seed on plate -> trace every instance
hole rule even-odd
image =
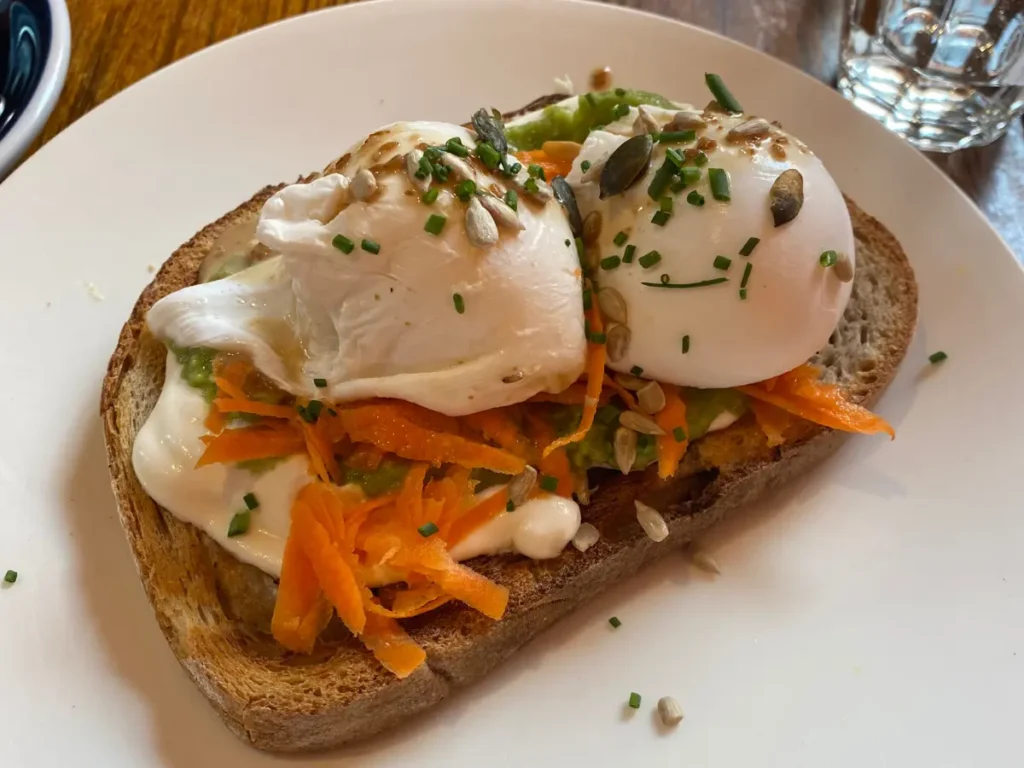
[[[518,370],[513,373],[502,378],[503,383],[510,384],[516,383],[520,381],[524,378],[524,373],[522,370]]]
[[[656,133],[660,130],[659,124],[647,108],[642,105],[638,107],[638,115],[633,126],[633,134],[638,135]]]
[[[665,434],[664,430],[649,417],[634,411],[625,411],[620,414],[619,421],[621,425],[638,432],[648,435],[660,436]]]
[[[585,552],[591,547],[598,542],[600,535],[598,529],[590,523],[582,523],[574,537],[571,540],[574,547],[581,553]]]
[[[432,179],[431,175],[427,174],[425,178],[420,178],[416,176],[420,169],[420,165],[424,154],[422,150],[418,149],[414,149],[405,155],[405,165],[407,176],[414,187],[421,192],[425,192],[429,189]]]
[[[567,216],[571,231],[574,237],[582,237],[584,233],[583,222],[574,192],[564,177],[556,176],[551,182],[551,189],[555,198],[563,208]]]
[[[802,208],[804,200],[803,178],[801,173],[795,169],[789,169],[780,174],[773,183],[769,193],[770,206],[775,228],[794,220]]]
[[[637,520],[649,538],[656,542],[660,542],[667,538],[669,534],[667,523],[659,512],[641,501],[635,499],[634,503],[636,510]]]
[[[695,567],[705,572],[720,575],[721,573],[719,566],[712,556],[698,547],[694,547],[691,552],[691,560]]]
[[[672,119],[665,127],[666,131],[692,130],[704,128],[708,125],[699,112],[687,111],[681,111],[676,113]]]
[[[531,466],[527,465],[524,470],[514,477],[508,484],[508,489],[509,500],[517,507],[524,503],[529,497],[537,482],[538,478],[538,471]]]
[[[660,719],[665,726],[671,727],[677,725],[683,718],[683,713],[680,705],[677,700],[672,697],[667,696],[659,699],[657,706]]]
[[[608,359],[612,362],[617,362],[624,357],[628,349],[631,339],[631,333],[629,328],[622,324],[614,323],[609,325],[606,331],[606,338]]]
[[[583,221],[582,230],[582,237],[585,244],[590,245],[596,243],[600,235],[603,223],[603,218],[600,212],[595,210],[590,212]]]
[[[661,411],[666,406],[666,398],[663,390],[659,383],[654,381],[650,381],[637,391],[637,398],[639,406],[645,413],[652,415]]]
[[[498,225],[513,230],[521,230],[525,228],[525,224],[520,219],[516,211],[499,198],[488,193],[479,193],[478,197],[482,206],[490,213]]]
[[[349,189],[353,197],[356,201],[366,201],[376,193],[378,187],[376,179],[372,171],[367,169],[362,169],[352,178]]]
[[[583,183],[599,180],[609,156],[606,155],[600,159],[591,163],[590,167],[581,175],[581,180]]]
[[[624,388],[631,391],[638,391],[649,383],[649,380],[643,379],[635,375],[622,373],[615,373],[614,380]]]
[[[597,293],[597,300],[600,309],[605,318],[612,322],[624,324],[628,321],[628,314],[626,302],[619,291],[614,288],[609,287],[600,289]]]
[[[589,504],[590,500],[591,491],[586,473],[578,473],[574,480],[574,494],[577,500],[580,504],[585,506]]]
[[[547,141],[542,144],[541,149],[547,156],[555,160],[572,161],[578,156],[581,149],[581,145],[573,141]]]
[[[473,197],[470,201],[466,211],[465,222],[468,239],[474,246],[485,248],[492,246],[498,242],[499,236],[497,226],[494,219],[483,206],[477,197]]]
[[[628,139],[612,152],[604,166],[600,178],[600,198],[604,199],[625,192],[642,178],[647,171],[653,149],[654,141],[648,133]]]
[[[767,137],[771,131],[771,126],[768,121],[762,118],[752,118],[730,129],[725,138],[731,143],[742,143],[754,139],[761,139]]]
[[[453,176],[460,181],[467,180],[475,180],[475,173],[471,165],[459,157],[451,153],[445,152],[441,152],[438,162],[450,169]]]
[[[833,273],[843,282],[852,282],[854,275],[854,270],[853,265],[848,256],[844,253],[840,253],[833,268]]]
[[[638,437],[636,431],[621,426],[616,429],[613,441],[615,464],[623,474],[628,474],[632,469],[636,459]]]

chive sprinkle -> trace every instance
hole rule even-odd
[[[539,187],[535,179],[531,177],[527,179],[523,186],[526,191],[532,193],[536,193],[539,191]]]
[[[432,187],[425,192],[421,197],[421,201],[425,204],[429,205],[433,204],[436,200],[439,194],[439,189],[436,187]]]
[[[556,477],[548,475],[542,475],[539,481],[540,488],[547,492],[552,493],[556,491],[558,486],[558,480]]]
[[[683,131],[673,131],[661,132],[658,137],[658,143],[681,143],[694,141],[696,137],[695,130],[685,130]]]
[[[465,310],[465,306],[464,299],[461,294],[457,293],[453,293],[453,302],[455,310],[459,314],[464,314]]]
[[[248,510],[252,510],[256,509],[260,505],[254,493],[249,492],[243,496],[243,500]]]
[[[730,278],[722,277],[715,278],[691,283],[668,283],[642,282],[641,284],[645,286],[660,288],[681,289],[696,288],[710,286],[728,282]]]
[[[686,441],[686,433],[682,426],[678,426],[674,428],[672,433],[675,441],[680,443]]]
[[[639,709],[641,702],[641,695],[635,692],[631,692],[629,697],[628,706],[633,709]]]
[[[585,160],[581,162],[580,167],[582,172],[585,173],[589,170],[591,166],[591,162],[589,160]]]
[[[696,190],[692,190],[686,198],[688,203],[699,208],[705,204],[705,198]]]
[[[625,103],[621,103],[616,105],[613,111],[613,115],[616,119],[620,119],[627,116],[630,112],[630,108],[628,104]]]
[[[638,260],[639,265],[646,269],[655,265],[661,261],[661,255],[657,250],[653,250],[641,256]]]
[[[668,221],[671,215],[663,210],[659,210],[651,217],[651,222],[658,226],[664,226]]]
[[[664,212],[668,213],[672,213],[674,206],[674,202],[673,198],[669,196],[665,196],[660,199],[659,204],[659,209]]]
[[[615,255],[602,258],[599,265],[602,270],[611,270],[617,268],[621,262],[620,256]]]
[[[571,245],[571,241],[567,238],[564,242],[565,246],[568,247]]]
[[[746,288],[753,266],[751,262],[747,262],[745,266],[744,271],[741,282],[741,289]]]
[[[326,379],[322,378],[314,378],[313,382],[315,387],[322,389],[327,387],[328,384]]]
[[[373,240],[369,239],[363,239],[361,242],[361,247],[363,250],[373,254],[379,254],[381,248],[380,244]]]
[[[731,199],[730,185],[728,173],[724,170],[719,168],[708,168],[708,177],[713,197],[718,201],[729,202]]]
[[[705,73],[705,81],[715,100],[725,109],[730,112],[737,113],[743,112],[742,107],[729,90],[720,76],[712,73]]]
[[[487,168],[493,170],[497,168],[502,158],[500,153],[488,142],[479,143],[476,149],[476,153]]]
[[[582,263],[585,251],[585,246],[583,241],[581,237],[575,237],[574,240],[577,254],[578,258]]]
[[[355,244],[348,238],[338,233],[332,240],[332,245],[336,248],[344,253],[349,254],[354,250]]]
[[[742,300],[746,300],[747,296],[747,289],[742,287],[739,291],[739,298]]]
[[[510,174],[514,176],[519,174],[522,169],[522,165],[519,163],[514,163],[509,169]]]
[[[928,360],[932,365],[937,364],[942,362],[948,359],[948,355],[943,351],[937,351],[929,356]]]
[[[623,256],[622,261],[624,263],[633,263],[634,255],[636,251],[636,246],[631,244],[626,246]]]
[[[435,236],[440,235],[446,224],[447,218],[446,216],[438,214],[431,214],[426,221],[424,228],[425,231]]]
[[[448,139],[445,145],[445,151],[463,158],[467,157],[470,153],[468,148],[464,146],[458,137],[453,137]]]
[[[518,211],[518,196],[515,190],[510,189],[506,191],[504,198],[505,203],[514,211]]]
[[[531,178],[538,178],[546,181],[545,173],[541,165],[535,164],[530,164],[527,169],[528,173]]]
[[[585,311],[590,311],[592,304],[592,291],[590,288],[586,288],[583,292],[583,307]]]
[[[701,176],[701,171],[696,168],[691,168],[687,167],[682,169],[680,173],[681,179],[687,186],[695,183],[699,181]]]
[[[305,407],[304,411],[300,411],[300,413],[307,422],[314,423],[318,420],[323,408],[323,403],[318,400],[311,400]]]
[[[660,277],[660,282],[663,284],[667,284],[671,282],[671,278],[669,274],[665,273],[663,273]]]
[[[643,367],[634,365],[630,370],[631,374],[638,377],[642,375],[643,371]]]
[[[832,250],[829,250],[822,253],[819,258],[819,262],[821,266],[826,268],[834,266],[838,260],[838,255],[836,251]]]
[[[596,99],[593,93],[589,92],[584,96],[586,100],[590,106],[596,106]]]
[[[731,259],[721,255],[717,255],[713,262],[713,267],[717,269],[725,271],[729,269],[731,265]]]
[[[437,533],[439,529],[435,522],[431,521],[417,528],[417,531],[422,537],[427,538]]]
[[[606,343],[607,337],[605,333],[601,332],[599,333],[590,333],[589,338],[590,342],[598,345],[602,345]]]
[[[651,199],[657,201],[662,197],[674,177],[676,169],[672,162],[667,158],[664,163],[654,175],[648,187],[647,193]]]
[[[238,536],[247,532],[249,528],[251,520],[251,513],[247,510],[234,514],[228,526],[227,535],[229,538]]]
[[[760,239],[756,237],[750,237],[739,251],[739,254],[745,257],[750,256],[760,241]]]
[[[462,202],[468,202],[470,198],[476,191],[476,185],[474,181],[470,179],[465,179],[458,184],[455,189],[457,195]]]
[[[666,157],[677,169],[681,169],[685,163],[685,156],[676,149],[672,148],[666,149]]]
[[[689,353],[690,345],[690,336],[685,334],[682,338],[681,346],[681,350],[683,354]]]
[[[608,621],[610,625],[614,628],[619,628],[622,623],[616,616],[611,616]]]
[[[699,167],[701,167],[707,164],[709,160],[708,156],[702,151],[699,151],[694,159],[694,164]]]
[[[11,570],[7,570],[4,576],[4,582],[8,584],[13,584],[17,581],[18,575],[17,571]]]
[[[516,509],[514,502],[510,499],[508,499],[505,508],[507,512],[512,512]]]
[[[619,231],[612,240],[614,244],[619,247],[623,246],[628,240],[629,236],[625,231]]]

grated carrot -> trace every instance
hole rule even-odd
[[[425,463],[417,463],[412,465],[406,475],[396,503],[397,509],[402,522],[411,529],[420,526],[423,510],[423,494],[425,478],[429,465]]]
[[[508,498],[508,489],[504,487],[484,500],[478,503],[453,522],[445,537],[450,548],[456,544],[482,525],[505,511]]]
[[[752,398],[748,402],[760,429],[765,433],[769,447],[774,447],[785,442],[785,433],[795,421],[794,416],[778,407],[758,399]]]
[[[604,387],[613,391],[619,396],[626,405],[629,410],[638,410],[638,405],[637,400],[631,392],[617,382],[610,376],[606,373],[604,377]]]
[[[394,559],[395,565],[423,575],[436,584],[446,593],[493,619],[499,619],[503,616],[509,597],[508,589],[493,582],[485,577],[458,563],[452,558],[444,542],[436,538],[430,538],[412,547],[404,548]]]
[[[509,408],[498,408],[467,415],[461,418],[464,423],[481,434],[484,439],[495,444],[517,456],[525,458],[529,452],[529,446]]]
[[[290,536],[286,542],[282,563],[281,576],[271,626],[273,637],[289,650],[301,653],[310,653],[317,637],[329,621],[334,609],[324,596],[312,565],[302,549],[297,537]]]
[[[248,399],[228,398],[217,398],[212,402],[216,408],[225,413],[243,413],[281,419],[293,419],[296,415],[295,409],[288,406],[276,405]]]
[[[542,149],[537,150],[521,151],[516,153],[516,157],[525,165],[539,165],[544,171],[546,180],[550,182],[557,176],[568,176],[572,168],[572,159],[557,159],[550,156]]]
[[[284,429],[260,426],[224,430],[216,436],[205,436],[201,439],[206,445],[206,449],[197,462],[196,467],[222,463],[230,463],[280,457],[304,452],[306,445],[301,432],[291,428]]]
[[[365,632],[360,639],[384,667],[401,679],[406,677],[426,661],[426,653],[405,631],[394,619],[370,613],[366,617]]]
[[[654,416],[655,421],[665,434],[657,437],[658,463],[658,474],[661,479],[666,479],[675,474],[688,446],[686,408],[678,388],[672,385],[662,384],[666,400],[666,406]],[[680,428],[684,431],[684,438],[681,442],[676,440],[675,430]]]

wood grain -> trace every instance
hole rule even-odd
[[[68,0],[74,41],[66,87],[36,146],[44,143],[98,104],[147,75],[191,53],[255,27],[315,9],[343,4],[346,0]],[[620,4],[651,11],[721,33],[786,61],[831,84],[835,81],[841,21],[845,0],[612,0]],[[933,158],[984,211],[1020,259],[1024,259],[1024,130],[1018,120],[1004,139],[989,147]]]

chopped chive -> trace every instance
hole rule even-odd
[[[440,235],[446,224],[447,220],[446,216],[439,214],[431,214],[426,221],[424,228],[425,231],[435,236]]]
[[[685,156],[676,149],[672,148],[666,150],[666,157],[677,169],[681,169],[685,163]]]
[[[739,298],[742,300],[746,300],[747,296],[747,289],[742,287],[739,291]]]
[[[227,535],[229,538],[238,536],[247,532],[250,526],[251,518],[251,513],[247,510],[234,514],[228,526]]]
[[[17,581],[18,575],[17,571],[11,570],[7,570],[4,576],[4,582],[8,584],[13,584]]]
[[[743,112],[742,107],[729,90],[720,76],[712,73],[705,73],[705,81],[715,100],[726,110],[730,112],[737,113]]]
[[[722,277],[715,278],[691,283],[666,283],[642,282],[641,284],[645,286],[659,288],[682,289],[696,288],[710,286],[728,282],[730,278]]]
[[[322,389],[327,387],[328,383],[326,379],[322,378],[314,378],[313,382],[315,387]]]
[[[931,364],[937,364],[942,362],[948,359],[948,355],[943,351],[938,351],[930,355],[928,359]]]
[[[566,247],[569,247],[571,245],[571,241],[569,239],[565,239],[564,243]]]
[[[751,255],[751,254],[759,243],[760,239],[756,237],[750,237],[739,251],[739,254],[746,257]]]
[[[332,408],[328,408],[328,413],[332,416],[338,416],[338,412],[334,409]]]
[[[425,154],[419,161],[418,168],[414,175],[417,178],[421,180],[426,179],[432,175],[434,168],[431,162]]]
[[[521,163],[516,163],[512,164],[509,169],[510,174],[514,176],[519,174],[522,169]]]
[[[476,190],[476,185],[474,181],[470,179],[465,179],[458,184],[455,189],[457,195],[462,202],[468,202]]]
[[[713,197],[718,201],[729,202],[731,198],[730,183],[728,174],[724,169],[716,168],[708,168],[708,177]]]
[[[678,178],[671,183],[669,188],[672,193],[677,194],[683,190],[686,186],[685,182],[682,178]]]
[[[664,212],[668,213],[672,213],[674,206],[674,202],[673,198],[669,196],[665,196],[660,199],[659,204],[659,209]]]
[[[539,482],[541,489],[547,492],[552,493],[556,491],[558,486],[558,480],[556,477],[548,475],[541,475]]]
[[[709,162],[709,158],[703,151],[699,151],[694,158],[694,163],[697,167],[701,167],[705,165]]]
[[[683,131],[671,131],[661,132],[658,137],[658,143],[681,143],[694,141],[696,137],[695,130],[685,130]]]
[[[658,226],[663,226],[667,223],[671,216],[671,215],[663,210],[659,210],[651,217],[651,222]]]
[[[838,255],[836,251],[832,250],[827,250],[820,255],[819,260],[820,265],[826,268],[834,266],[838,260]]]
[[[373,254],[379,254],[381,245],[372,239],[363,239],[361,242],[361,247],[363,250]]]
[[[622,623],[616,616],[613,616],[608,619],[608,623],[614,628],[619,628]]]
[[[431,521],[417,528],[418,533],[423,537],[427,538],[437,533],[439,529],[435,522]]]
[[[602,270],[611,270],[617,268],[621,262],[620,256],[615,255],[602,258],[599,265]]]
[[[256,509],[260,505],[254,493],[249,492],[243,496],[243,500],[248,510],[252,510]]]
[[[539,191],[539,187],[535,179],[531,177],[532,178],[528,178],[524,184],[524,188],[527,192],[532,193],[536,193]]]
[[[592,306],[592,291],[589,287],[583,291],[583,307],[585,311],[589,311]]]
[[[692,190],[688,195],[686,199],[689,204],[698,207],[705,205],[705,198],[696,190]]]
[[[721,255],[717,255],[713,262],[713,267],[724,271],[729,269],[731,265],[731,259]]]
[[[527,169],[528,173],[531,178],[538,178],[543,180],[547,180],[543,169],[541,165],[535,164],[530,164]]]
[[[493,170],[497,168],[502,159],[501,154],[490,144],[486,142],[482,142],[476,146],[476,154],[488,169]]]
[[[445,183],[450,175],[450,168],[438,162],[432,168],[431,176],[440,183]]]
[[[462,144],[461,140],[457,137],[451,137],[445,144],[445,150],[452,154],[456,155],[463,158],[467,157],[470,153],[469,149]]]
[[[691,168],[687,167],[682,169],[680,173],[681,179],[688,185],[693,184],[699,181],[701,176],[701,171],[696,168]]]
[[[453,293],[453,302],[455,310],[459,314],[464,314],[465,310],[465,304],[464,299],[461,294],[457,293]]]
[[[351,253],[354,249],[355,245],[350,239],[338,233],[332,240],[332,245],[339,250],[347,254]]]
[[[604,332],[597,333],[589,333],[589,340],[593,343],[598,345],[602,345],[606,343],[607,337]]]
[[[613,242],[616,246],[620,247],[624,245],[628,240],[628,234],[624,231],[620,231],[613,237]]]
[[[515,190],[510,189],[506,191],[504,198],[505,203],[514,211],[518,211],[518,196]]]
[[[429,205],[435,202],[439,194],[439,189],[436,187],[432,187],[425,192],[421,197],[421,201],[425,204]]]
[[[671,282],[671,278],[669,274],[665,273],[664,273],[660,276],[660,280],[662,284],[667,284]]]
[[[634,255],[636,251],[636,246],[631,244],[626,246],[623,256],[622,261],[624,263],[633,263]]]
[[[745,266],[744,271],[741,282],[741,288],[746,288],[753,266],[751,262],[747,262]]]
[[[650,198],[656,201],[660,199],[664,194],[675,174],[676,169],[670,160],[667,159],[654,175],[647,191]]]
[[[512,512],[516,509],[514,502],[510,499],[508,499],[505,508],[507,512]]]
[[[633,709],[639,709],[641,702],[641,695],[635,692],[631,692],[629,697],[628,706]]]
[[[585,252],[585,246],[583,241],[581,237],[574,238],[577,255],[581,263],[582,263]]]
[[[613,111],[613,115],[616,119],[620,119],[629,115],[630,111],[629,104],[621,103],[616,105]]]
[[[657,250],[653,250],[641,256],[638,260],[639,265],[646,269],[655,265],[661,261],[661,255]]]
[[[311,400],[306,406],[305,412],[306,412],[310,418],[306,419],[311,423],[315,423],[318,419],[323,409],[323,403],[318,400]]]
[[[683,354],[689,353],[690,345],[690,336],[685,334],[682,338],[681,346],[681,350]]]
[[[672,433],[675,441],[680,443],[686,441],[686,433],[683,427],[678,426],[674,428]]]
[[[588,159],[581,162],[580,168],[582,173],[586,173],[591,167],[591,163]]]

